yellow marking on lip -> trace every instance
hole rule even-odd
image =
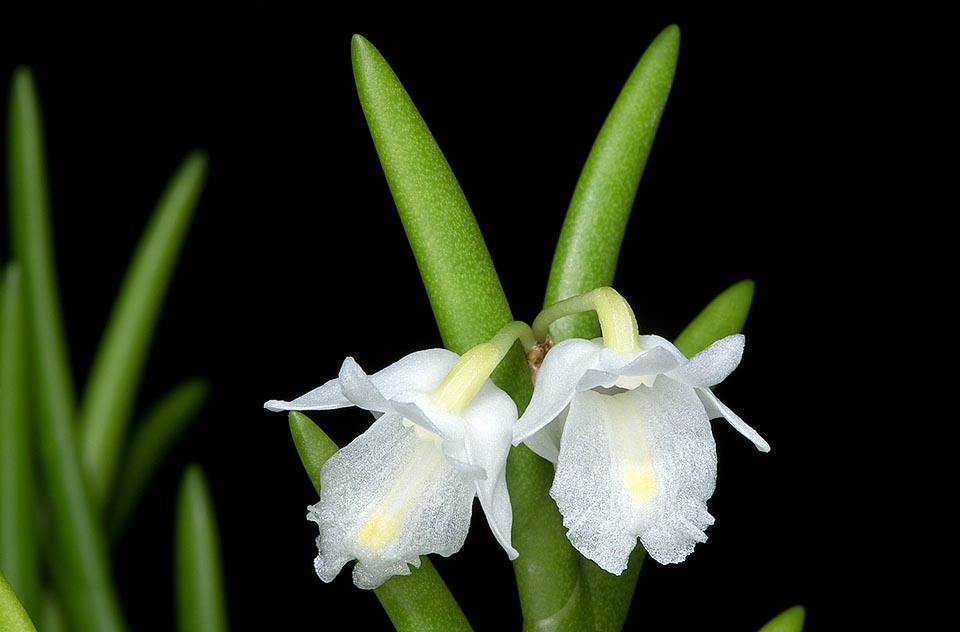
[[[380,511],[375,511],[359,531],[358,538],[360,544],[375,551],[380,552],[397,539],[400,531],[400,522],[396,516]]]
[[[629,494],[636,502],[644,504],[651,502],[656,494],[657,486],[657,477],[651,465],[647,462],[640,464],[632,462],[627,464],[624,470],[624,484]]]

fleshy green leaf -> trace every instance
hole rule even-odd
[[[205,154],[195,151],[182,162],[163,193],[129,265],[94,362],[80,411],[81,448],[94,499],[101,505],[110,493],[149,348],[170,280],[205,180],[207,161]]]
[[[36,628],[11,587],[7,582],[2,573],[0,573],[0,629],[4,632],[36,632]]]
[[[674,343],[681,352],[690,357],[723,337],[741,332],[745,324],[752,302],[755,286],[752,280],[743,280],[729,287],[711,301],[685,329],[675,338]]]
[[[228,628],[219,539],[215,510],[204,473],[198,465],[191,465],[185,471],[181,479],[177,505],[175,541],[175,571],[178,632],[225,632]]]
[[[778,615],[761,628],[760,632],[802,632],[805,618],[805,610],[803,606],[798,605],[790,608]]]
[[[27,330],[27,351],[30,356],[36,401],[37,435],[51,518],[53,540],[50,544],[56,560],[55,575],[74,632],[118,632],[125,628],[110,569],[102,526],[88,494],[79,455],[75,423],[75,404],[54,269],[40,110],[32,75],[26,68],[20,68],[14,74],[10,99],[8,142],[10,204],[15,252],[22,270]]]
[[[356,35],[353,40],[353,65],[359,96],[384,172],[420,270],[445,346],[459,354],[490,338],[513,318],[496,272],[472,212],[455,177],[436,142],[403,86],[379,52],[366,40]],[[549,619],[551,627],[582,626],[581,593],[576,590],[577,561],[564,537],[540,533],[544,529],[555,531],[561,520],[546,492],[553,469],[524,446],[511,451],[507,472],[514,512],[513,544],[520,554],[514,565],[526,627],[536,626]],[[529,400],[532,387],[522,353],[517,346],[493,375],[494,381],[513,397],[522,411]]]
[[[676,66],[680,38],[679,29],[675,25],[665,28],[652,42],[628,78],[598,135],[578,181],[564,221],[548,280],[545,305],[601,287],[612,285],[621,245],[638,187],[670,90]],[[599,335],[599,327],[593,314],[582,314],[558,320],[550,328],[555,341],[573,337],[593,338]]]
[[[19,269],[15,264],[8,264],[2,279],[0,298],[0,569],[14,588],[28,611],[35,612],[39,602],[39,552],[36,534],[34,503],[35,492],[26,396],[27,392],[22,296]]]
[[[165,456],[196,417],[210,390],[206,381],[196,378],[184,382],[165,395],[148,413],[135,432],[127,450],[117,478],[117,486],[108,510],[108,523],[111,540],[115,542],[122,532],[139,501]]]
[[[320,475],[323,464],[336,453],[339,448],[308,416],[296,411],[291,411],[288,416],[290,431],[296,448],[306,472],[318,495],[320,491]]]
[[[600,131],[581,174],[565,218],[551,268],[544,302],[545,306],[566,298],[612,284],[622,242],[637,190],[672,84],[679,48],[679,28],[671,26],[662,31],[649,46],[627,80]],[[593,623],[597,630],[620,630],[625,620],[644,555],[641,551],[633,553],[628,570],[619,577],[612,576],[577,554],[578,572],[594,615]],[[585,313],[557,320],[549,329],[555,342],[571,337],[592,338],[600,335],[595,314]],[[544,489],[548,489],[553,472]]]
[[[400,632],[467,631],[472,629],[453,596],[427,557],[422,556],[420,569],[412,569],[410,576],[396,576],[388,580],[374,591],[396,630]],[[291,410],[288,417],[291,434],[305,469],[316,491],[320,494],[320,473],[323,465],[339,448],[315,423],[302,413]]]

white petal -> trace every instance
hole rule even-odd
[[[601,343],[580,339],[569,339],[559,343],[548,351],[540,368],[537,373],[535,388],[530,403],[514,428],[513,445],[518,444],[556,418],[570,402],[576,390],[578,383],[586,371],[592,368],[602,348]]]
[[[332,379],[322,385],[291,401],[271,400],[264,404],[265,409],[275,412],[290,410],[327,410],[348,407],[353,405],[342,393],[338,379]]]
[[[571,402],[567,415],[556,472],[550,494],[556,501],[572,544],[582,554],[609,572],[619,575],[626,567],[629,556],[636,544],[637,536],[623,520],[624,510],[620,484],[612,478],[613,468],[611,438],[607,428],[607,418],[617,412],[610,407],[616,404],[616,396],[609,396],[590,391],[577,394]]]
[[[556,465],[558,458],[562,434],[565,426],[565,422],[568,409],[564,409],[558,417],[524,440],[523,443],[536,454]]]
[[[719,417],[725,418],[729,424],[749,440],[762,452],[770,452],[770,446],[759,434],[728,407],[720,401],[718,397],[708,388],[698,388],[696,390],[706,410],[707,414],[711,419]]]
[[[708,387],[720,383],[739,365],[743,353],[745,337],[740,334],[734,334],[717,341],[695,355],[685,364],[670,374],[672,378],[694,387]]]
[[[652,557],[664,564],[685,559],[696,543],[706,538],[701,530],[711,522],[705,504],[715,488],[716,464],[715,446],[707,417],[693,389],[666,378],[646,387],[611,395],[592,392],[577,394],[570,406],[551,495],[557,500],[571,543],[584,555],[609,572],[619,575],[625,568],[638,536]]]
[[[391,406],[373,383],[370,378],[356,362],[352,357],[347,357],[342,364],[339,374],[340,387],[345,397],[357,407],[374,412],[384,413],[391,410]]]
[[[392,575],[409,573],[408,564],[419,565],[419,555],[434,553],[446,556],[459,550],[467,534],[475,491],[447,462],[435,441],[420,435],[413,426],[404,425],[399,414],[386,413],[363,434],[328,460],[321,472],[321,498],[318,504],[310,508],[309,518],[319,524],[318,551],[315,567],[322,580],[331,581],[347,561],[355,558],[354,581],[360,588],[375,588]]]
[[[614,386],[624,386],[625,381],[621,377],[655,376],[676,369],[680,362],[669,350],[656,346],[629,357],[609,349],[603,349],[600,355],[597,369],[588,370],[577,386],[577,390],[584,391],[599,387],[608,388]],[[630,388],[636,387],[631,384]]]
[[[483,468],[487,475],[484,479],[476,481],[477,494],[492,532],[512,561],[519,555],[511,543],[512,521],[512,508],[505,478],[506,462],[511,443],[513,427],[517,419],[517,408],[512,399],[488,380],[465,410],[464,417],[466,433],[466,449],[470,463]]]
[[[432,392],[441,382],[459,358],[457,354],[449,350],[436,348],[414,352],[369,377],[385,399],[391,400],[400,393],[406,391]]]

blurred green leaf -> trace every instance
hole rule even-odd
[[[742,332],[751,306],[755,287],[754,282],[750,280],[743,280],[729,287],[710,302],[676,338],[674,342],[678,349],[689,358],[716,341],[726,336]]]
[[[410,576],[395,576],[374,590],[377,597],[394,626],[400,632],[447,632],[468,631],[472,629],[453,596],[427,557],[422,555],[420,569],[412,568]],[[338,447],[308,416],[296,411],[291,411],[288,416],[290,430],[297,450],[306,471],[316,491],[320,493],[321,483],[320,476],[323,464],[338,451]]]
[[[0,629],[4,632],[36,632],[36,629],[13,590],[7,582],[4,576],[0,572]]]
[[[157,205],[129,265],[93,365],[90,378],[85,390],[80,413],[81,449],[95,502],[103,504],[110,494],[150,345],[172,275],[205,180],[208,161],[205,154],[195,151],[183,161],[171,179]]]
[[[134,511],[141,497],[166,455],[195,418],[207,397],[209,386],[205,380],[195,378],[179,384],[153,406],[144,419],[137,427],[120,468],[115,492],[108,508],[108,532],[112,541],[116,542]]]
[[[14,73],[11,85],[8,125],[8,179],[11,231],[14,253],[21,266],[31,329],[35,331],[36,347],[30,349],[40,374],[40,387],[50,409],[68,412],[72,417],[75,404],[75,394],[63,324],[55,266],[41,113],[33,77],[29,69],[20,66]]]
[[[198,465],[190,465],[182,476],[178,495],[175,538],[175,567],[177,619],[179,632],[224,632],[228,629],[226,604],[224,592],[219,537],[215,510],[204,473]]]
[[[672,86],[679,48],[680,34],[677,26],[671,24],[653,40],[625,83],[595,141],[578,181],[565,218],[550,271],[544,304],[549,305],[566,298],[585,293],[598,287],[612,285],[620,249],[639,183]],[[601,335],[594,313],[585,313],[558,320],[550,327],[553,340],[558,341],[572,337],[593,338]]]
[[[802,632],[805,619],[805,610],[803,606],[797,605],[786,610],[764,625],[759,632]]]
[[[51,518],[53,540],[50,544],[57,562],[55,575],[73,632],[116,632],[126,629],[111,575],[102,526],[87,491],[79,456],[75,424],[75,400],[64,335],[54,266],[40,110],[32,75],[28,69],[20,68],[14,73],[10,98],[8,137],[8,181],[15,253],[22,269],[27,329],[27,352],[31,359],[37,418],[37,435]]]
[[[14,588],[28,612],[36,612],[39,601],[39,576],[40,560],[36,533],[34,501],[35,497],[34,476],[27,408],[26,357],[25,352],[22,296],[19,269],[15,264],[8,264],[0,281],[0,396],[0,569]]]
[[[353,65],[359,96],[384,172],[414,254],[445,346],[459,354],[489,339],[513,317],[477,222],[447,161],[402,84],[379,52],[366,40],[356,35],[353,40]],[[576,590],[577,561],[564,537],[543,537],[540,532],[543,525],[558,525],[560,518],[546,493],[553,467],[523,446],[511,451],[507,472],[514,512],[513,544],[520,554],[514,565],[526,627],[537,626],[548,620],[555,630],[568,624],[575,627],[583,623],[580,592]],[[517,345],[493,375],[494,381],[513,397],[521,411],[527,404],[533,388],[522,352]]]

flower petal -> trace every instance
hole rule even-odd
[[[587,370],[577,386],[577,390],[584,391],[599,387],[606,388],[617,386],[633,389],[640,384],[640,380],[622,380],[624,376],[631,378],[646,376],[654,377],[677,368],[680,362],[670,351],[662,347],[656,346],[629,357],[609,349],[602,349],[598,362],[598,368]]]
[[[568,409],[564,409],[558,417],[524,440],[523,443],[536,454],[556,465],[559,455],[560,445]]]
[[[506,462],[511,443],[513,427],[517,419],[517,408],[512,399],[488,380],[481,388],[464,413],[466,436],[466,450],[470,464],[484,468],[485,478],[475,481],[477,494],[492,532],[512,561],[519,554],[511,545],[512,517],[512,508],[505,478]]]
[[[411,353],[394,363],[371,375],[370,379],[384,397],[389,400],[394,399],[400,392],[409,391],[432,392],[441,382],[459,358],[457,354],[446,349],[434,348]]]
[[[264,405],[265,409],[275,412],[294,410],[328,410],[347,407],[354,405],[342,394],[339,379],[332,379],[322,385],[291,401],[275,400],[269,400]]]
[[[348,356],[343,362],[339,373],[340,387],[343,394],[354,406],[373,412],[384,413],[392,409],[386,398],[379,391],[370,378],[353,358]]]
[[[725,418],[729,424],[749,440],[762,452],[770,452],[770,445],[759,434],[728,407],[720,401],[718,397],[708,388],[698,388],[696,391],[702,402],[709,418],[713,419],[719,417]]]
[[[705,504],[715,488],[716,466],[715,446],[709,422],[693,389],[667,378],[660,378],[654,385],[612,395],[592,392],[579,393],[570,404],[551,495],[558,503],[571,543],[584,555],[612,574],[620,574],[626,567],[638,535],[651,557],[664,564],[683,560],[705,536],[702,529],[712,522]]]
[[[513,444],[517,445],[557,417],[570,402],[584,373],[594,365],[602,347],[597,341],[589,341],[582,339],[569,339],[559,343],[548,351],[537,374],[537,383],[530,403],[514,428]]]
[[[358,560],[353,572],[354,581],[360,588],[375,588],[392,575],[409,574],[408,564],[419,565],[419,555],[431,553],[447,556],[460,549],[468,532],[475,489],[447,463],[435,439],[417,432],[416,427],[405,425],[400,414],[388,413],[380,417],[367,431],[328,460],[321,471],[321,500],[310,509],[309,518],[317,523],[320,529],[315,567],[320,578],[329,583],[349,559]]]
[[[733,334],[715,342],[691,358],[679,368],[670,373],[670,377],[690,386],[703,388],[712,386],[722,382],[739,364],[743,353],[745,337],[740,334]]]

